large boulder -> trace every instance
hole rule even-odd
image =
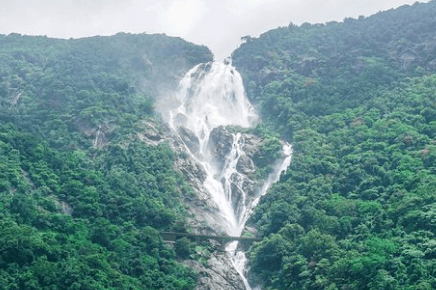
[[[226,127],[220,126],[221,127],[214,128],[210,134],[207,146],[207,150],[213,163],[215,164],[218,172],[221,172],[225,164],[226,159],[232,149],[233,143],[233,135],[227,131]]]
[[[198,138],[195,134],[195,133],[188,129],[184,127],[178,127],[177,131],[178,131],[180,137],[192,153],[197,154],[199,153],[200,147],[200,143]]]
[[[242,154],[238,160],[237,165],[237,171],[243,174],[248,175],[253,174],[255,171],[255,167],[253,162],[246,154]]]

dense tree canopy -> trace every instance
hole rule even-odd
[[[425,4],[416,4],[381,13],[368,18],[345,19],[343,23],[328,23],[324,25],[295,25],[270,31],[243,44],[233,55],[233,62],[243,74],[249,95],[261,112],[265,122],[293,144],[294,154],[290,168],[262,199],[249,221],[249,225],[256,226],[262,241],[250,247],[251,280],[269,289],[436,289],[435,220],[436,192],[436,41],[436,1]]]
[[[436,289],[436,1],[405,6],[366,18],[346,19],[340,23],[291,25],[266,32],[258,38],[244,37],[245,42],[233,55],[233,63],[242,74],[249,96],[261,113],[264,122],[254,130],[269,137],[258,160],[262,167],[259,178],[267,174],[269,161],[275,158],[280,148],[277,136],[293,143],[294,154],[290,168],[262,199],[247,224],[256,227],[261,240],[250,248],[251,281],[269,289]],[[155,114],[153,98],[164,90],[174,89],[180,76],[195,64],[212,60],[209,49],[163,35],[140,35],[120,34],[110,37],[62,40],[12,34],[0,36],[0,289],[193,289],[196,283],[196,274],[176,260],[197,255],[196,245],[185,239],[178,240],[174,249],[166,247],[157,233],[161,230],[187,231],[185,198],[192,198],[193,191],[180,173],[173,169],[174,154],[166,142],[151,147],[141,140],[141,134],[152,127],[159,131],[158,118]],[[207,255],[197,258],[205,265]]]
[[[13,35],[0,37],[0,289],[192,289],[196,283],[196,274],[176,261],[176,253],[162,242],[158,230],[186,230],[186,210],[183,199],[193,193],[181,174],[173,169],[174,154],[166,143],[155,146],[148,146],[138,138],[138,133],[146,129],[143,124],[157,124],[153,106],[153,98],[163,86],[175,87],[178,78],[194,64],[212,59],[209,49],[162,35],[138,35],[120,34],[110,37],[97,37],[74,40],[62,40]]]

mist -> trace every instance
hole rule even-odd
[[[59,38],[78,38],[99,35],[112,35],[119,32],[142,33],[164,33],[171,36],[178,36],[195,43],[208,46],[214,53],[216,60],[222,60],[241,44],[241,37],[248,35],[255,37],[271,29],[281,26],[287,26],[291,22],[298,25],[305,22],[314,23],[324,23],[330,21],[341,21],[347,17],[369,16],[375,13],[408,4],[413,4],[415,0],[385,0],[381,1],[371,0],[260,0],[168,0],[154,1],[128,0],[124,1],[108,0],[87,1],[83,0],[36,0],[32,1],[22,0],[0,0],[0,34],[18,33],[30,35],[43,35]]]

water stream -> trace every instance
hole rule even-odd
[[[243,183],[245,177],[237,169],[238,160],[245,154],[243,147],[245,142],[241,133],[231,133],[231,150],[218,163],[213,157],[208,145],[213,130],[221,126],[238,126],[244,128],[253,126],[258,119],[256,112],[246,97],[241,76],[232,66],[221,63],[213,62],[205,64],[200,64],[189,71],[180,83],[176,106],[169,112],[169,123],[171,127],[179,136],[187,148],[187,153],[195,160],[203,166],[207,175],[204,185],[219,208],[220,216],[216,217],[229,236],[240,236],[253,207],[258,203],[260,197],[265,194],[270,185],[278,180],[282,171],[286,169],[290,162],[292,150],[290,144],[285,144],[283,148],[283,158],[276,161],[272,172],[254,198],[249,196],[244,190]],[[237,241],[228,245],[226,249],[233,257],[233,264],[244,282],[246,289],[252,289],[244,276],[246,260],[245,254],[237,250]],[[237,192],[238,196],[234,196]]]

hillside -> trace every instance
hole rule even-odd
[[[340,23],[291,25],[266,32],[258,38],[244,37],[245,43],[233,53],[233,63],[243,76],[249,95],[261,113],[265,123],[279,132],[283,138],[292,142],[294,151],[292,163],[287,172],[262,200],[247,224],[257,228],[262,241],[251,247],[251,281],[269,289],[436,289],[436,102],[436,1],[425,4],[416,4],[377,14],[368,18],[348,19]]]
[[[221,125],[210,132],[209,155],[217,167],[226,167],[232,151],[240,149],[234,158],[242,186],[229,185],[235,189],[231,206],[235,212],[254,200],[261,184],[282,156],[283,139],[292,144],[293,154],[289,169],[261,200],[248,221],[244,235],[260,238],[249,249],[249,282],[265,290],[292,289],[364,290],[389,289],[436,289],[436,0],[425,4],[415,4],[365,17],[321,24],[291,25],[269,31],[257,38],[243,37],[244,43],[232,54],[232,63],[242,75],[247,94],[263,121],[255,128]],[[206,109],[208,104],[189,104],[184,115],[175,107],[173,121],[192,125],[188,131],[180,125],[172,134],[157,112],[179,104],[172,94],[185,73],[196,65],[214,59],[208,48],[163,35],[136,35],[120,33],[113,36],[63,40],[38,36],[0,35],[0,289],[192,289],[206,287],[244,289],[244,283],[232,264],[231,256],[212,240],[200,245],[182,237],[172,249],[163,243],[158,231],[188,232],[216,234],[224,231],[214,226],[224,216],[204,185],[209,175],[220,186],[226,182],[216,171],[208,173],[202,168],[207,151],[200,152],[200,139],[206,138],[205,131],[194,131],[198,123],[214,123],[209,114],[189,122],[190,112]],[[220,105],[225,102],[236,103],[237,96],[245,97],[239,75],[233,68],[210,63],[198,67],[186,78],[193,84],[186,87],[186,97],[204,92]],[[228,77],[217,86],[201,83],[211,74],[221,71]],[[214,96],[220,89],[225,91],[224,100]],[[228,118],[243,114],[239,106]]]
[[[186,231],[186,207],[183,202],[184,198],[194,194],[182,175],[173,169],[174,154],[167,143],[155,139],[157,146],[148,146],[140,137],[146,135],[156,139],[159,123],[153,107],[153,98],[164,90],[173,90],[186,71],[195,65],[213,59],[210,51],[206,48],[162,35],[139,35],[119,34],[109,37],[63,40],[12,34],[0,37],[0,289],[192,289],[196,283],[196,273],[177,262],[174,251],[165,246],[158,233],[159,230]]]

